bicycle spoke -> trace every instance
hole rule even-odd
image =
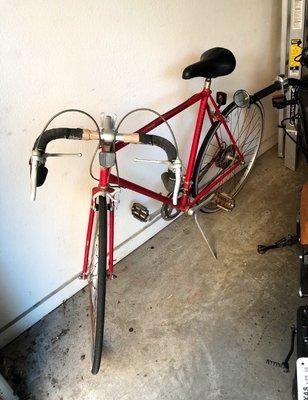
[[[254,113],[248,125],[244,128],[244,125],[243,127],[243,131],[241,133],[240,137],[238,138],[238,142],[239,141],[245,131],[247,131],[252,123],[254,117]]]
[[[235,107],[229,111],[229,115],[225,116],[225,120],[232,135],[234,142],[232,141],[223,124],[219,124],[213,134],[212,138],[207,145],[207,149],[201,162],[198,175],[199,188],[202,188],[211,183],[225,172],[236,161],[231,159],[236,156],[235,143],[243,156],[245,164],[241,164],[228,174],[212,189],[211,193],[214,191],[218,193],[224,192],[232,196],[237,193],[242,186],[251,168],[256,156],[259,147],[263,124],[262,121],[263,116],[260,109],[256,104],[252,104],[249,108],[239,108]],[[224,141],[224,147],[220,149],[219,155],[213,163],[213,158],[215,155],[214,150],[217,150],[217,140],[215,134],[219,139]],[[210,211],[216,211],[218,208],[215,203],[210,203],[205,208]]]

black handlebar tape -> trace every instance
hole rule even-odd
[[[36,140],[34,144],[33,150],[36,149],[44,153],[49,142],[56,139],[78,139],[78,140],[82,139],[82,136],[83,130],[79,128],[56,128],[48,130],[47,130],[42,133]]]
[[[292,86],[296,86],[304,89],[308,89],[308,80],[297,79],[293,78],[289,78],[288,81],[289,85]]]
[[[139,136],[139,142],[143,144],[146,144],[159,147],[165,151],[167,155],[168,161],[174,161],[177,157],[177,152],[174,145],[168,140],[160,136],[155,135],[143,134]]]
[[[281,89],[281,85],[280,82],[276,81],[276,82],[255,93],[251,96],[251,101],[252,103],[258,101],[271,94]]]

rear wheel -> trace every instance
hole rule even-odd
[[[304,155],[306,162],[308,162],[308,140],[306,130],[305,132],[304,116],[301,105],[299,107],[299,114],[300,116],[299,121],[297,127],[298,139],[298,143],[299,147]]]
[[[297,381],[297,377],[296,372],[295,372],[292,385],[292,400],[297,400],[298,398]]]
[[[92,329],[92,374],[97,374],[100,368],[103,345],[105,311],[106,283],[106,277],[107,273],[106,269],[107,251],[107,208],[106,197],[100,196],[98,202],[98,211],[97,222],[94,231],[94,238],[88,276],[90,299],[91,327]]]
[[[234,145],[221,122],[215,122],[209,130],[200,148],[197,158],[193,176],[193,194],[195,196],[206,186],[225,173],[228,168],[239,159],[237,158],[236,145],[244,157],[244,163],[240,165],[218,183],[216,184],[208,195],[213,194],[225,193],[233,197],[240,191],[255,161],[260,146],[263,130],[263,114],[261,106],[257,103],[250,104],[248,108],[240,108],[235,103],[231,103],[222,113],[233,136],[236,146]],[[215,212],[219,210],[218,206],[213,200],[200,210],[206,212]]]

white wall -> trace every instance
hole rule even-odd
[[[76,279],[68,285],[64,284],[81,271],[90,187],[94,184],[89,177],[88,167],[94,144],[78,142],[70,143],[59,142],[50,146],[50,150],[67,151],[82,151],[83,159],[54,159],[48,161],[49,173],[46,183],[39,191],[37,203],[30,203],[28,160],[33,142],[47,120],[58,111],[72,106],[84,109],[98,118],[101,111],[114,112],[121,116],[135,107],[149,106],[163,113],[201,88],[202,79],[187,81],[180,79],[185,66],[198,60],[200,54],[210,47],[220,46],[232,49],[237,59],[237,66],[233,74],[216,80],[212,87],[227,91],[230,96],[237,88],[245,88],[252,92],[271,82],[278,71],[280,20],[280,0],[158,0],[154,1],[144,0],[51,0],[4,1],[0,2],[1,20],[0,28],[1,104],[0,108],[1,182],[0,217],[0,329],[24,313],[28,313],[0,335],[1,346],[35,322],[82,286]],[[133,155],[155,157],[152,149],[129,147],[119,153],[120,171],[124,177],[133,175],[136,182],[147,182],[149,187],[161,189],[159,178],[162,168],[155,166],[139,167],[132,162]],[[132,201],[138,199],[154,210],[158,204],[123,190],[116,225],[116,245],[120,244],[145,226],[130,216],[129,206]],[[194,108],[173,120],[173,126],[184,155],[190,142]],[[120,248],[116,256],[120,258],[158,231],[165,224],[160,220]],[[267,100],[266,132],[264,150],[276,142],[275,116]],[[76,115],[60,117],[57,126],[86,127],[91,126],[85,118]],[[126,125],[127,129],[135,129],[151,119],[150,115],[142,114],[131,119]],[[61,286],[66,286],[46,301],[47,296]],[[165,129],[159,129],[160,133],[168,135]]]

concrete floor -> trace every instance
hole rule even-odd
[[[289,349],[289,328],[295,319],[297,306],[306,302],[298,297],[298,264],[296,247],[277,250],[262,256],[256,253],[257,244],[275,241],[286,234],[294,232],[300,187],[307,179],[308,167],[303,165],[296,173],[285,169],[274,148],[260,158],[246,186],[236,199],[237,206],[232,213],[221,212],[215,215],[200,215],[201,225],[206,226],[218,252],[218,261],[214,261],[191,218],[183,216],[119,263],[116,269],[118,278],[108,284],[106,340],[102,370],[96,377],[90,374],[90,337],[88,315],[88,294],[83,290],[1,351],[1,371],[20,393],[23,399],[126,400],[147,399],[186,400],[190,399],[225,400],[283,400],[290,399],[292,374],[284,374],[280,369],[266,365],[266,358],[281,361]]]

